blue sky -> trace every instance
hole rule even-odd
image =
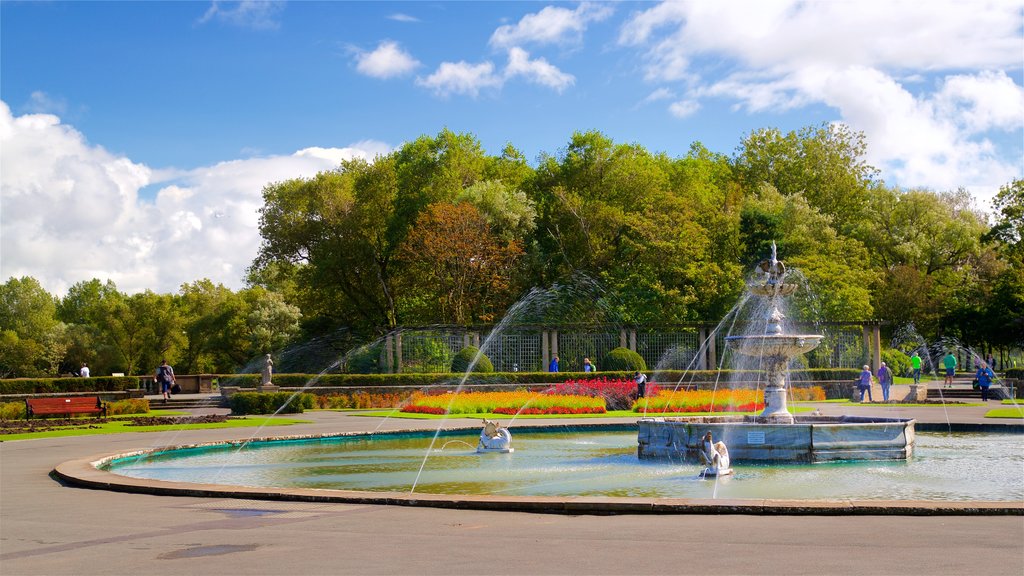
[[[731,155],[746,133],[765,126],[789,130],[825,122],[844,122],[868,135],[868,159],[891,185],[945,190],[967,187],[984,210],[996,189],[1024,173],[1023,2],[926,2],[745,0],[734,2],[325,2],[23,2],[0,2],[0,277],[33,275],[55,294],[92,277],[113,279],[123,291],[175,291],[180,283],[206,277],[237,289],[259,245],[257,212],[263,184],[332,168],[343,158],[388,152],[408,140],[446,128],[474,133],[491,154],[510,142],[532,159],[542,152],[557,154],[575,130],[598,129],[619,142],[632,142],[679,157],[697,140],[714,151]]]

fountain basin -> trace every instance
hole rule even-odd
[[[722,440],[728,448],[733,463],[780,462],[814,463],[847,460],[904,460],[912,456],[915,439],[915,421],[911,419],[854,417],[796,416],[792,424],[767,422],[763,418],[751,416],[723,416],[719,417],[646,418],[638,421],[638,456],[642,459],[694,459],[697,455],[699,445],[705,433],[710,431],[716,441]]]
[[[796,356],[812,350],[818,346],[823,336],[815,335],[765,334],[767,335],[743,336],[729,336],[725,338],[727,345],[741,354],[753,357],[774,357],[783,358],[787,361]]]

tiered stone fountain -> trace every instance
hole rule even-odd
[[[789,361],[817,347],[823,336],[812,334],[785,334],[781,324],[785,316],[779,310],[780,299],[793,294],[799,286],[784,282],[786,267],[777,257],[774,242],[771,258],[758,264],[764,279],[747,287],[752,294],[768,299],[767,329],[761,334],[725,337],[728,347],[740,355],[759,359],[765,378],[764,411],[757,416],[690,417],[684,418],[644,418],[639,421],[638,454],[641,458],[662,457],[698,459],[703,436],[708,432],[727,445],[733,464],[748,461],[785,461],[808,462],[839,460],[882,460],[905,459],[912,455],[914,440],[914,419],[805,416],[793,417],[787,406],[787,378]]]

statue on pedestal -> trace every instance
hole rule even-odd
[[[510,447],[511,435],[508,429],[501,427],[499,422],[483,419],[484,427],[481,433],[479,443],[477,448],[477,452],[511,452],[514,450]]]
[[[267,353],[265,359],[264,366],[261,373],[261,386],[268,386],[272,384],[272,377],[273,363],[272,358],[270,353]]]
[[[723,441],[713,442],[712,433],[708,431],[701,442],[698,451],[701,462],[705,467],[702,472],[702,476],[716,476],[732,474],[733,470],[730,467],[730,460],[727,448]]]

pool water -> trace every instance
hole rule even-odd
[[[478,434],[440,436],[423,464],[434,435],[418,434],[333,437],[319,439],[254,442],[243,448],[220,446],[175,450],[116,460],[105,467],[111,472],[132,477],[184,482],[251,486],[409,492],[415,483],[415,493],[682,498],[912,500],[951,501],[1024,501],[1024,436],[1017,434],[971,433],[918,433],[913,457],[909,460],[807,464],[733,464],[734,475],[717,479],[700,479],[700,465],[695,461],[640,460],[637,456],[637,431],[560,431],[552,432],[513,433],[513,454],[475,453]]]

